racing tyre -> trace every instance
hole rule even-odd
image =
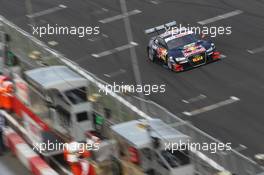
[[[173,66],[171,62],[167,56],[167,60],[166,63],[167,61],[167,66],[169,70],[173,71]]]
[[[155,58],[153,54],[152,53],[151,48],[148,47],[147,51],[148,55],[148,59],[153,62],[155,62]]]

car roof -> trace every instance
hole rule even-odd
[[[27,80],[38,87],[40,87],[45,90],[54,89],[58,89],[56,90],[62,91],[75,88],[86,86],[89,82],[84,78],[67,67],[65,66],[51,66],[49,67],[44,67],[26,71],[25,73],[26,77]]]

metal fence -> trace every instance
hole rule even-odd
[[[8,47],[20,58],[22,68],[26,70],[37,67],[48,65],[59,65],[63,64],[68,66],[76,71],[88,79],[90,83],[89,88],[89,95],[98,94],[100,95],[94,105],[95,110],[103,114],[110,110],[112,115],[108,119],[114,123],[118,123],[139,118],[159,118],[161,119],[183,133],[191,137],[193,143],[219,143],[220,141],[210,136],[187,122],[182,120],[164,108],[153,102],[144,100],[127,94],[116,94],[111,92],[107,95],[98,91],[102,89],[106,83],[99,79],[91,73],[84,70],[75,63],[66,58],[57,52],[47,47],[47,46],[4,18],[0,16],[0,22],[3,24],[1,29],[12,37]],[[259,165],[250,159],[233,150],[228,152],[220,152],[212,153],[204,151],[199,152],[195,152],[195,154],[191,154],[192,159],[195,164],[197,172],[202,175],[209,175],[214,173],[218,170],[225,169],[233,173],[241,175],[256,175],[264,172],[264,168]],[[37,51],[41,54],[41,59],[35,59],[29,58],[33,51]],[[142,103],[146,104],[147,110],[143,112],[139,110]]]

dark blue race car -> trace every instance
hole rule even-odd
[[[203,39],[203,37],[198,38],[194,33],[186,28],[176,29],[171,27],[176,26],[176,22],[174,21],[167,24],[152,28],[145,31],[146,34],[150,34],[156,32],[157,32],[157,35],[151,38],[148,45],[147,50],[148,58],[152,61],[160,61],[167,65],[168,69],[178,72],[183,71],[189,68],[197,67],[205,64],[211,61],[220,60],[220,53],[216,51],[216,48],[214,43],[210,41]],[[162,30],[165,30],[165,32],[161,34],[158,33]]]

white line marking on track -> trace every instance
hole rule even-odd
[[[238,97],[232,96],[231,95],[230,99],[228,99],[224,101],[222,101],[218,103],[208,106],[202,108],[189,112],[186,111],[182,112],[184,115],[191,116],[197,115],[202,113],[210,111],[224,106],[231,104],[240,100]]]
[[[262,52],[264,52],[264,46],[250,50],[247,50],[247,52],[251,53],[249,54],[254,54]]]
[[[211,18],[197,22],[199,24],[204,25],[218,21],[223,19],[227,19],[227,18],[235,16],[240,14],[244,12],[240,10],[237,10],[224,14]]]
[[[158,5],[160,2],[161,4],[160,0],[150,0],[149,2],[153,4]]]
[[[109,10],[110,9],[104,8],[102,8],[102,11],[108,12]]]
[[[130,50],[130,54],[131,64],[136,84],[143,84],[142,82],[142,78],[141,78],[139,65],[138,63],[138,59],[136,51],[137,50],[133,47],[128,50]],[[127,38],[128,42],[130,43],[134,41],[133,39],[133,35],[131,23],[129,16],[128,16],[124,18],[123,19],[125,30],[125,31]],[[127,0],[119,0],[122,14],[124,14],[128,13]],[[147,108],[146,104],[142,102],[140,102],[140,109],[143,111],[148,111]],[[139,92],[138,95],[143,99],[145,98],[144,94],[141,92]]]
[[[63,9],[67,8],[68,7],[62,4],[58,5],[60,6],[55,7],[45,10],[31,14],[25,15],[29,18],[33,18],[38,17],[45,15],[50,14]]]
[[[201,100],[205,99],[206,97],[207,99],[207,96],[203,94],[200,94],[200,95],[186,100],[184,99],[181,101],[188,104],[191,103]]]
[[[141,11],[137,9],[126,13],[111,17],[103,19],[98,22],[103,23],[105,24],[108,23],[118,20],[119,20],[123,18],[125,18],[129,16],[134,15],[141,13]]]
[[[92,42],[101,40],[105,38],[109,38],[109,36],[105,34],[101,34],[101,35],[93,37],[94,38],[89,38],[88,40]]]
[[[232,147],[234,148],[231,148],[237,152],[241,152],[244,151],[248,149],[248,147],[242,144],[239,144],[236,148]],[[231,152],[222,152],[223,155],[227,155]]]
[[[58,45],[58,42],[54,41],[49,41],[48,44],[52,46],[54,46]]]
[[[100,53],[94,54],[92,54],[93,57],[98,58],[113,54],[114,53],[122,51],[133,47],[137,46],[139,45],[135,42],[133,42],[129,43],[129,44],[118,47],[111,50],[108,50]]]
[[[105,8],[101,8],[101,9],[93,11],[91,14],[93,14],[97,15],[109,12],[109,9]]]
[[[120,69],[120,70],[106,74],[103,75],[109,78],[120,75],[121,74],[126,73],[126,70],[124,69]]]
[[[242,144],[239,144],[239,147],[235,150],[238,152],[243,151],[247,149],[248,149],[248,147]]]

